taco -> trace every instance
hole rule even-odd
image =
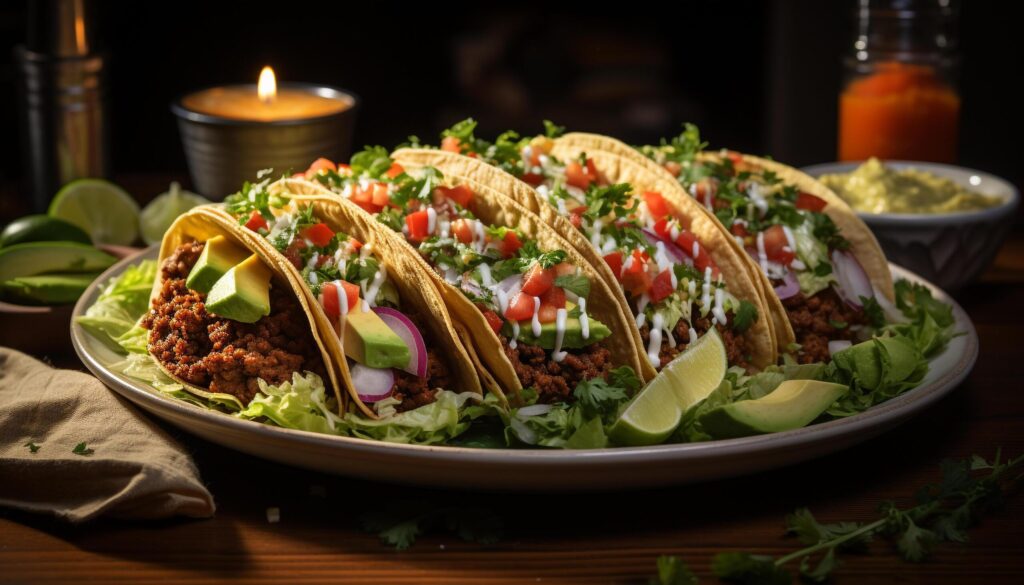
[[[159,255],[159,268],[151,297],[150,310],[139,323],[147,332],[147,350],[161,369],[195,395],[244,408],[261,390],[261,384],[278,385],[291,381],[294,375],[312,372],[332,390],[339,405],[343,404],[337,373],[313,316],[306,296],[288,274],[282,271],[277,258],[252,238],[248,238],[231,219],[210,206],[202,206],[180,216],[165,234]]]
[[[588,379],[607,378],[616,367],[626,366],[650,376],[654,373],[640,361],[632,336],[617,334],[630,328],[613,294],[585,259],[536,216],[501,193],[518,186],[512,178],[495,176],[491,168],[479,161],[435,151],[407,152],[393,160],[384,148],[372,148],[353,157],[352,166],[315,163],[305,175],[316,184],[294,178],[309,189],[328,189],[373,214],[377,221],[403,237],[404,245],[429,268],[430,281],[441,293],[487,387],[508,390],[522,400],[522,389],[532,387],[541,403],[571,402],[576,385]]]
[[[748,266],[769,293],[774,319],[792,331],[798,347],[793,348],[800,362],[826,361],[832,352],[862,338],[873,318],[870,312],[877,308],[878,299],[891,301],[894,297],[893,281],[885,256],[869,229],[847,205],[819,181],[797,170],[773,161],[729,151],[705,152],[697,128],[689,124],[681,135],[661,144],[628,151],[634,157],[644,156],[660,166],[664,175],[674,177],[682,189],[717,217],[732,237],[737,249],[744,250],[751,260]]]
[[[313,195],[290,191],[291,182],[263,180],[245,185],[240,192],[225,199],[224,215],[249,239],[255,239],[277,262],[279,270],[295,282],[307,300],[310,314],[337,369],[350,400],[364,414],[371,417],[410,410],[433,403],[441,389],[481,394],[481,387],[473,365],[436,290],[421,284],[427,278],[420,263],[396,248],[393,235],[368,218],[356,207],[329,194]]]
[[[475,123],[468,119],[446,132],[440,148],[481,159],[519,178],[519,188],[504,192],[535,213],[567,239],[590,262],[613,289],[639,343],[643,357],[655,370],[665,365],[713,326],[726,344],[728,364],[757,370],[776,361],[776,345],[770,320],[759,318],[765,313],[762,294],[746,267],[746,260],[726,242],[713,217],[689,199],[664,197],[678,188],[659,173],[616,154],[610,139],[595,136],[596,142],[557,137],[559,130],[548,123],[548,135],[526,138],[508,132],[491,144],[472,136]]]

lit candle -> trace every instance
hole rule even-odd
[[[278,85],[271,67],[263,67],[258,84],[214,87],[193,92],[172,103],[171,110],[177,117],[189,167],[196,190],[212,199],[219,199],[239,189],[243,182],[255,180],[259,170],[271,168],[277,176],[295,169],[304,169],[316,158],[325,157],[331,160],[345,160],[350,153],[352,133],[358,101],[353,94],[335,87],[295,83]]]
[[[186,96],[182,99],[182,105],[189,110],[208,115],[238,120],[264,121],[293,120],[326,116],[351,108],[353,101],[349,99],[321,95],[304,87],[283,86],[278,90],[273,70],[269,66],[262,69],[255,92],[252,86],[229,86],[209,88]]]

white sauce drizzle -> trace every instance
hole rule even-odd
[[[714,320],[720,324],[725,325],[727,322],[726,315],[722,307],[723,301],[723,289],[717,287],[714,295],[715,301],[715,305],[712,311],[714,315]]]
[[[495,283],[494,283],[489,265],[485,263],[482,263],[477,266],[481,276],[481,284],[485,287],[489,288],[493,287]]]
[[[711,299],[710,295],[711,281],[712,280],[711,273],[711,267],[706,267],[702,287],[701,307],[706,311]]]
[[[762,270],[766,273],[768,272],[768,268],[767,264],[768,262],[765,249],[764,236],[763,232],[758,232],[756,239],[758,258]]]
[[[561,308],[556,310],[556,332],[554,348],[551,355],[554,362],[560,362],[564,360],[568,353],[560,350],[563,342],[566,325],[567,312],[565,308]]]
[[[601,232],[603,224],[601,219],[595,219],[592,226],[591,230],[591,235],[590,240],[593,247],[600,249],[601,245]]]
[[[534,297],[534,309],[531,324],[532,332],[535,338],[541,336],[541,324],[538,317],[541,302],[539,297]]]
[[[649,335],[649,342],[647,350],[647,356],[652,366],[656,368],[660,367],[660,359],[659,355],[662,338],[662,329],[664,325],[664,316],[659,312],[655,312],[653,317]]]
[[[432,207],[428,207],[427,209],[428,227],[427,231],[428,235],[432,235],[437,227],[437,214],[436,210]]]
[[[386,279],[386,270],[384,266],[380,265],[377,272],[374,276],[370,285],[368,287],[364,281],[363,288],[365,302],[363,305],[363,312],[368,312],[372,306],[376,305],[376,299],[382,286]]]
[[[581,337],[585,340],[589,338],[589,323],[586,308],[586,298],[578,298],[578,305],[580,312],[579,319],[581,331]]]
[[[511,321],[512,333],[512,337],[509,341],[509,346],[513,349],[517,347],[517,339],[519,335],[520,331],[520,327],[518,321]]]

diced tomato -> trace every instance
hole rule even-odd
[[[340,316],[338,292],[336,281],[323,285],[321,292],[321,302],[325,312],[330,319],[338,319]],[[347,300],[347,312],[352,311],[356,306],[359,300],[360,288],[358,285],[350,283],[346,281],[339,281],[342,286],[344,294]]]
[[[728,151],[725,156],[732,162],[734,167],[738,170],[744,163],[742,157],[740,153],[733,151]]]
[[[356,183],[351,190],[350,200],[353,202],[358,204],[363,203],[372,203],[373,190],[373,186],[371,185],[364,189]]]
[[[687,230],[681,230],[676,240],[676,244],[689,256],[693,259],[694,267],[701,272],[705,271],[708,267],[712,267],[712,276],[717,277],[719,273],[719,269],[714,262],[706,248],[698,241],[693,233]],[[694,252],[694,244],[697,243],[697,253],[695,257]]]
[[[651,303],[656,303],[667,297],[674,292],[672,284],[672,278],[670,269],[665,269],[654,278],[649,293]]]
[[[623,287],[627,292],[634,296],[639,296],[645,293],[650,289],[651,283],[651,278],[646,270],[642,270],[638,272],[631,272],[628,268],[621,278]]]
[[[587,211],[588,207],[586,206],[578,206],[571,211],[569,215],[569,219],[573,226],[578,229],[582,226],[583,218],[583,214]]]
[[[551,286],[541,297],[542,306],[548,305],[558,309],[565,308],[566,304],[566,295],[563,288],[556,286]]]
[[[473,228],[470,220],[462,219],[456,219],[451,225],[451,233],[458,241],[464,244],[470,244],[474,238]]]
[[[446,198],[453,201],[462,207],[468,208],[473,198],[473,193],[471,189],[464,185],[459,185],[452,187],[446,187],[440,186],[435,189],[442,194]]]
[[[368,202],[354,201],[355,204],[363,209],[370,214],[374,214],[378,213],[382,210],[381,206],[373,204],[372,202]]]
[[[623,261],[623,255],[621,251],[615,251],[609,254],[604,255],[604,259],[611,271],[617,278],[621,277]]]
[[[335,163],[325,158],[319,158],[313,162],[307,170],[305,174],[306,178],[311,178],[322,171],[328,170],[333,171],[337,170]]]
[[[520,321],[532,318],[535,308],[535,297],[524,292],[520,291],[510,301],[504,315],[507,320]]]
[[[667,217],[663,217],[654,223],[653,228],[656,234],[662,239],[671,240],[671,229]]]
[[[307,247],[305,241],[300,238],[296,238],[292,242],[285,250],[283,254],[289,262],[299,270],[303,269],[303,261],[301,255],[301,251]]]
[[[553,267],[556,276],[561,276],[569,274],[575,274],[577,268],[568,262],[561,262]]]
[[[652,191],[647,191],[642,193],[642,196],[651,214],[654,218],[663,218],[667,217],[669,213],[669,209],[668,205],[660,193]]]
[[[505,233],[501,246],[501,251],[504,258],[509,258],[515,255],[522,246],[522,244],[515,232],[510,230]]]
[[[716,203],[715,195],[716,191],[715,184],[709,179],[704,178],[697,182],[694,186],[694,196],[701,205],[711,209],[715,209]]]
[[[540,185],[544,182],[544,178],[541,174],[531,173],[525,173],[521,176],[521,180],[535,187]]]
[[[485,319],[495,334],[499,334],[503,325],[503,320],[494,311],[488,310],[484,310],[483,313]]]
[[[372,203],[382,208],[388,205],[390,201],[390,198],[387,185],[383,183],[376,183],[367,190],[372,190],[371,199]]]
[[[461,144],[459,139],[453,136],[444,137],[441,143],[441,150],[457,153],[461,153]]]
[[[326,247],[331,241],[335,234],[325,223],[318,223],[302,230],[300,235],[304,238],[309,240],[317,247]]]
[[[663,166],[667,170],[674,176],[678,177],[682,170],[682,165],[675,161],[666,161]]]
[[[535,263],[524,276],[523,284],[521,289],[524,293],[535,296],[539,296],[545,293],[551,288],[554,278],[554,270],[550,268],[546,269]]]
[[[557,310],[554,306],[546,305],[542,303],[538,309],[538,321],[543,324],[555,322],[557,318]]]
[[[357,251],[363,246],[362,242],[354,238],[350,237],[347,241],[348,244],[351,248],[353,252]]]
[[[784,230],[781,225],[776,224],[763,231],[763,239],[765,252],[769,259],[778,262],[783,255],[783,249],[788,247],[788,240]]]
[[[411,213],[406,216],[406,224],[409,233],[407,237],[416,243],[422,241],[430,235],[429,230],[429,218],[427,210],[422,210]]]
[[[268,224],[259,211],[253,210],[249,218],[245,224],[245,227],[253,231],[257,231],[261,228],[267,228]]]
[[[825,200],[811,194],[803,192],[800,192],[797,197],[795,205],[798,209],[820,212],[826,207],[827,203]]]
[[[400,175],[405,172],[404,168],[398,162],[393,162],[387,171],[385,172],[385,176],[392,179]]]
[[[587,159],[585,166],[581,166],[578,161],[570,161],[566,166],[565,172],[566,176],[566,181],[568,184],[584,190],[590,185],[597,181],[597,172],[592,160]]]
[[[733,235],[744,237],[748,237],[750,235],[749,232],[744,224],[736,222],[730,226],[730,230]]]

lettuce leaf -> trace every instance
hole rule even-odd
[[[124,353],[124,347],[119,343],[119,339],[135,326],[137,321],[148,309],[150,296],[157,271],[157,262],[152,260],[146,260],[136,265],[130,266],[120,275],[111,279],[100,294],[95,303],[86,310],[86,314],[76,318],[76,322],[110,348],[119,353]]]
[[[928,370],[927,359],[912,339],[900,335],[879,337],[857,344],[834,354],[827,376],[829,380],[849,386],[851,390],[826,412],[831,416],[842,417],[852,415],[892,398],[919,384]]]
[[[485,413],[483,410],[463,410],[469,402],[481,400],[478,395],[470,392],[458,393],[440,389],[434,402],[408,411],[393,414],[377,419],[371,419],[356,413],[347,413],[343,419],[339,421],[339,430],[345,434],[350,436],[396,443],[419,444],[429,445],[442,444],[460,435],[470,428],[472,419]]]

